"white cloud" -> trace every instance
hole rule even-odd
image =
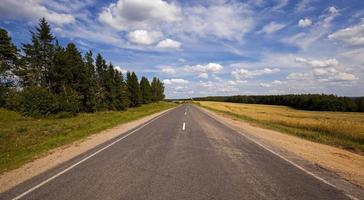
[[[341,29],[329,35],[328,38],[331,39],[341,41],[349,45],[357,46],[358,45],[364,45],[364,18],[361,22],[353,26],[347,28]]]
[[[289,2],[289,0],[276,0],[277,4],[273,7],[273,10],[278,10],[285,7]]]
[[[198,64],[198,65],[191,66],[187,66],[184,68],[186,72],[201,73],[216,73],[220,72],[223,68],[223,66],[217,63],[209,63],[205,65]]]
[[[122,68],[119,66],[114,66],[114,70],[115,69],[124,75],[127,73],[127,70],[123,68]]]
[[[306,27],[311,26],[312,25],[312,21],[310,19],[306,18],[302,19],[300,19],[298,23],[298,26],[303,28]]]
[[[0,7],[0,17],[7,19],[28,19],[37,20],[42,17],[45,17],[49,21],[56,24],[60,25],[67,24],[75,22],[75,18],[73,15],[65,13],[57,12],[46,7],[41,1],[37,0],[25,0],[21,1],[9,0],[1,0]]]
[[[312,75],[309,73],[290,73],[287,77],[288,80],[306,80],[311,79]]]
[[[168,67],[163,67],[161,70],[161,72],[166,73],[164,74],[172,75],[176,73],[176,70],[174,68]]]
[[[238,40],[242,40],[246,33],[253,29],[254,25],[253,12],[247,4],[241,3],[234,1],[228,2],[222,1],[220,2],[214,3],[207,6],[198,5],[196,6],[186,7],[184,10],[184,19],[180,23],[177,31],[181,32],[192,33],[200,37],[213,36],[221,39]]]
[[[276,68],[263,68],[265,69],[253,70],[241,69],[237,69],[233,71],[232,70],[232,74],[236,79],[245,78],[254,78],[254,77],[268,74],[272,74],[276,73],[280,71],[280,69]]]
[[[144,29],[148,29],[158,25],[165,22],[173,22],[177,21],[181,19],[181,9],[174,4],[161,0],[118,0],[117,3],[111,3],[107,8],[106,6],[99,15],[99,20],[117,30]]]
[[[355,75],[350,73],[344,72],[334,67],[337,67],[339,63],[336,59],[318,60],[311,60],[303,58],[296,58],[296,62],[302,63],[311,67],[312,67],[312,72],[311,74],[299,73],[293,73],[289,75],[288,75],[287,79],[294,79],[298,80],[307,79],[317,80],[322,82],[325,81],[353,81],[358,79]]]
[[[259,85],[262,87],[269,88],[275,86],[281,86],[287,84],[287,82],[285,81],[275,80],[270,83],[260,83]]]
[[[340,14],[338,10],[337,11],[335,7],[331,7],[326,10],[324,14],[319,17],[319,21],[313,25],[309,32],[300,32],[288,37],[283,38],[282,41],[288,44],[294,45],[299,47],[304,50],[309,48],[312,44],[314,44],[322,38],[327,37],[327,36],[331,31],[331,24],[334,19]]]
[[[173,78],[171,79],[164,79],[163,82],[164,84],[169,85],[181,84],[185,84],[189,83],[189,81],[184,79],[177,79]]]
[[[181,47],[181,43],[177,41],[170,39],[167,38],[167,39],[161,41],[155,46],[158,48],[173,49],[179,49]]]
[[[198,75],[199,78],[203,78],[206,79],[210,76],[206,73],[201,73],[202,74]]]
[[[260,83],[260,86],[263,87],[267,88],[271,87],[271,84],[265,83]]]
[[[276,32],[282,29],[287,25],[283,24],[277,23],[273,21],[263,27],[258,33],[260,33],[271,34]]]
[[[337,60],[333,58],[334,59],[320,60],[311,60],[299,57],[298,56],[295,60],[296,62],[306,64],[312,67],[325,67],[334,66],[338,65],[338,61]]]
[[[150,45],[157,42],[163,35],[161,32],[155,31],[140,30],[136,30],[131,32],[128,34],[128,40],[133,43],[143,45]]]
[[[336,7],[332,6],[330,7],[328,8],[330,9],[328,9],[330,13],[335,14],[339,13],[339,12]]]
[[[287,84],[287,82],[278,80],[274,80],[272,83],[272,84],[277,85],[283,85]]]

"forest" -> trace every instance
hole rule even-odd
[[[147,104],[165,99],[163,83],[155,76],[151,82],[145,77],[141,77],[140,83],[137,76],[134,72],[127,72],[126,75],[115,69],[112,63],[108,63],[99,52],[94,58],[93,51],[88,51],[83,56],[74,43],[70,43],[65,47],[61,46],[58,41],[51,32],[51,27],[45,18],[41,18],[38,25],[34,30],[30,30],[31,38],[30,42],[22,45],[19,50],[12,42],[11,38],[6,30],[0,28],[0,107],[9,109],[21,112],[24,116],[43,116],[58,115],[71,116],[81,112],[93,112],[109,110],[124,110],[130,107],[136,107],[142,104]]]
[[[193,98],[193,100],[198,101],[213,101],[228,102],[239,103],[256,104],[279,105],[289,106],[294,108],[303,110],[322,111],[332,111],[355,112],[364,112],[364,97],[339,97],[335,95],[319,94],[292,94],[288,95],[253,95],[251,96],[247,95],[225,96],[217,96],[201,97]]]

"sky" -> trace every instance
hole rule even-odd
[[[40,17],[44,17],[49,21],[54,34],[62,45],[72,42],[77,44],[81,53],[91,50],[95,53],[100,53],[121,72],[134,71],[140,76],[152,77],[157,76],[164,82],[166,98],[185,98],[218,95],[251,95],[274,94],[319,93],[335,94],[341,96],[364,96],[364,0],[248,0],[244,1],[232,0],[106,0],[0,0],[0,27],[7,29],[16,46],[30,42],[29,30],[34,30]]]

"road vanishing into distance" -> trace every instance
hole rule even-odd
[[[82,199],[86,200],[95,199],[105,200],[112,199],[128,200],[141,199],[165,200],[224,199],[228,200],[243,199],[251,200],[256,199],[349,199],[344,193],[310,175],[228,127],[214,118],[198,107],[191,105],[181,105],[150,121],[145,124],[118,137],[57,167],[31,179],[0,195],[0,199]]]

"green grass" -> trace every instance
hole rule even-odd
[[[149,104],[119,112],[115,111],[92,113],[93,114],[82,113],[77,116],[68,118],[37,118],[25,117],[18,113],[0,108],[0,173],[16,168],[44,153],[52,149],[72,142],[103,130],[117,125],[123,123],[129,122],[175,106],[177,104],[163,102]]]
[[[195,102],[201,106],[216,112],[225,114],[233,118],[244,121],[266,128],[275,130],[297,136],[305,139],[338,147],[360,154],[364,154],[364,113],[338,112],[305,111],[294,109],[284,106],[245,104],[218,102],[202,102]]]

